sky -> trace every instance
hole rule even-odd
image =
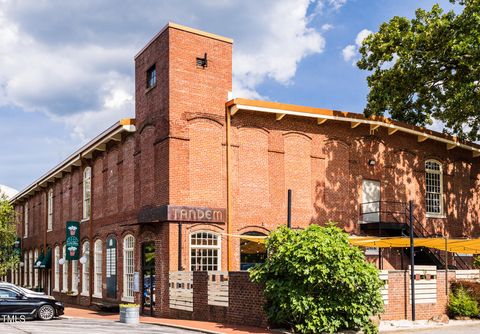
[[[368,73],[358,69],[355,65],[362,40],[370,33],[378,30],[379,25],[395,16],[413,17],[416,7],[430,9],[436,1],[444,8],[451,8],[449,1],[411,0],[187,0],[178,1],[156,0],[88,0],[76,1],[54,0],[0,0],[0,137],[3,145],[0,157],[0,183],[21,190],[30,184],[96,135],[123,117],[134,117],[134,55],[169,21],[225,36],[234,39],[233,71],[234,81],[233,94],[237,97],[254,98],[362,113],[368,92],[366,80]]]

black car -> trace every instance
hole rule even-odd
[[[3,316],[22,316],[30,318],[37,318],[41,320],[50,320],[64,314],[64,307],[63,303],[56,301],[53,297],[40,293],[35,292],[9,283],[0,283],[0,318]]]

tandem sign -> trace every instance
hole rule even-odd
[[[163,205],[163,206],[143,209],[139,214],[138,219],[140,223],[146,223],[167,221],[174,222],[188,222],[225,223],[226,217],[226,210],[222,208],[195,207],[187,206]]]

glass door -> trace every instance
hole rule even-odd
[[[156,287],[155,276],[155,246],[154,242],[150,242],[142,244],[142,276],[143,280],[142,309],[142,313],[148,315],[153,316],[153,313],[155,305],[155,291]]]

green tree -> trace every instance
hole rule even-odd
[[[377,269],[366,261],[360,249],[349,244],[347,234],[330,223],[326,228],[311,224],[306,230],[293,230],[282,226],[271,233],[266,242],[268,257],[265,263],[249,270],[252,281],[263,284],[266,301],[265,310],[271,323],[290,327],[297,332],[306,333],[334,332],[340,329],[364,329],[368,334],[377,331],[368,318],[382,312],[383,306],[380,290],[383,283],[379,278]]]
[[[356,65],[360,68],[371,72],[367,79],[370,90],[364,115],[382,115],[386,112],[394,119],[421,126],[432,124],[433,119],[438,119],[446,125],[446,132],[471,140],[479,140],[480,108],[480,0],[464,0],[460,1],[450,0],[458,6],[458,12],[452,11],[444,12],[438,4],[434,5],[430,11],[417,9],[415,18],[411,19],[395,16],[387,23],[383,23],[377,32],[368,36],[360,47],[361,58]]]
[[[11,269],[14,265],[18,263],[18,256],[15,252],[14,248],[14,244],[17,238],[16,231],[15,218],[14,211],[12,206],[6,198],[7,197],[0,192],[0,277],[6,274],[7,270]]]

